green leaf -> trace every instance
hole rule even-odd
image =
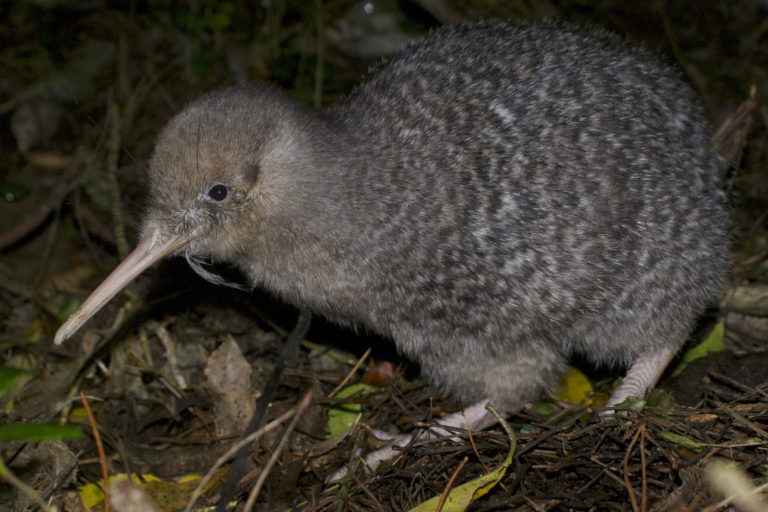
[[[670,376],[675,376],[682,372],[685,367],[691,362],[695,360],[703,357],[710,353],[724,351],[724,322],[720,321],[715,326],[707,338],[699,344],[686,351],[683,356],[681,361]]]
[[[661,432],[658,436],[680,446],[691,450],[698,451],[702,450],[702,444],[695,441],[685,436],[677,434],[670,432]]]
[[[629,411],[641,412],[645,407],[647,403],[646,400],[642,399],[632,396],[628,396],[622,403],[616,404],[615,408],[617,413]]]
[[[28,375],[32,373],[27,370],[6,366],[0,366],[0,394],[1,394],[11,387],[22,375]]]
[[[0,440],[7,441],[50,441],[66,439],[77,439],[82,436],[82,432],[79,427],[72,425],[66,425],[39,423],[14,423],[8,424],[0,425]]]
[[[335,436],[343,433],[350,429],[358,419],[362,411],[362,404],[358,403],[349,403],[335,406],[328,411],[328,426],[331,436]],[[362,399],[370,395],[379,388],[361,383],[357,383],[344,388],[336,394],[335,398],[343,399],[348,398]]]
[[[21,200],[29,194],[29,189],[22,185],[17,183],[5,180],[0,180],[0,195],[9,202]]]
[[[540,401],[536,401],[531,404],[532,410],[538,414],[543,416],[547,416],[553,414],[557,409],[551,404],[546,402]]]
[[[66,321],[69,316],[76,311],[80,304],[79,300],[73,299],[64,306],[58,315],[58,319],[63,322]]]

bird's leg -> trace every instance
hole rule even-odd
[[[375,469],[381,462],[395,458],[401,452],[396,448],[403,448],[413,441],[444,436],[455,436],[455,429],[465,429],[471,431],[481,431],[497,423],[497,418],[484,408],[490,400],[484,400],[460,411],[448,415],[435,421],[435,425],[428,428],[419,429],[410,434],[402,434],[394,435],[376,430],[372,432],[377,438],[391,440],[389,444],[368,454],[364,459],[366,464],[370,468]],[[330,482],[340,479],[345,476],[347,472],[346,468],[342,468],[326,480]],[[459,437],[452,437],[453,440],[458,441]],[[501,411],[502,417],[505,412]]]
[[[388,445],[367,455],[364,460],[367,466],[374,469],[383,461],[392,459],[397,456],[401,448],[406,446],[414,440],[419,440],[442,436],[453,436],[455,428],[476,431],[481,431],[497,423],[498,419],[484,408],[488,400],[483,400],[463,410],[446,416],[436,421],[436,425],[426,429],[420,429],[410,434],[402,434],[394,435],[376,430],[372,431],[377,438],[391,440]],[[610,408],[603,412],[601,416],[609,416],[613,414],[613,408],[631,396],[642,398],[648,390],[655,385],[678,350],[679,346],[674,344],[640,356],[629,369],[621,385],[614,391],[606,405]],[[346,476],[347,470],[343,468],[332,475],[327,481],[334,481]],[[501,411],[503,417],[509,411]]]
[[[679,345],[673,344],[642,355],[632,364],[621,384],[612,394],[605,406],[612,408],[621,403],[631,396],[643,399],[647,391],[656,384],[666,368],[679,349]],[[610,415],[614,412],[610,409],[603,415]]]
[[[473,431],[482,431],[498,422],[497,418],[485,408],[490,400],[483,400],[471,406],[454,413],[448,415],[435,421],[435,425],[428,428],[419,430],[417,435],[419,439],[427,439],[437,437],[454,435],[456,429],[463,429]],[[414,436],[410,434],[404,435],[393,435],[376,430],[374,430],[374,435],[381,439],[392,439],[403,438],[409,440]],[[398,446],[405,446],[407,444],[398,444]]]

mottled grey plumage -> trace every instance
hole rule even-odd
[[[518,407],[549,385],[570,354],[579,353],[598,363],[628,364],[651,352],[681,345],[703,308],[718,295],[728,269],[728,220],[716,183],[716,157],[710,149],[708,125],[691,90],[653,56],[605,32],[551,22],[536,24],[480,23],[435,31],[381,66],[341,104],[324,113],[314,111],[263,85],[238,86],[207,94],[183,110],[161,133],[150,168],[151,203],[145,227],[168,237],[194,232],[182,253],[235,263],[257,285],[339,322],[364,326],[392,338],[433,382],[467,402],[489,397],[505,408]],[[226,184],[228,196],[220,202],[206,195],[214,183]]]

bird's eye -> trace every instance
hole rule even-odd
[[[209,189],[207,193],[207,197],[214,201],[219,202],[223,201],[227,196],[229,191],[227,185],[218,183],[212,185]]]

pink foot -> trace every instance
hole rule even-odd
[[[631,366],[621,384],[612,394],[606,405],[612,408],[626,400],[630,396],[642,399],[648,390],[656,384],[666,368],[677,352],[679,347],[675,345],[671,345],[641,356]],[[601,416],[609,416],[613,414],[613,408],[602,412]]]
[[[414,440],[428,439],[443,436],[454,436],[454,429],[464,429],[474,431],[481,431],[497,423],[497,418],[485,409],[488,400],[484,400],[462,410],[446,416],[436,421],[436,425],[427,429],[420,429],[410,434],[394,435],[379,431],[373,432],[376,437],[382,439],[392,439],[391,443],[384,447],[368,454],[364,459],[367,466],[375,470],[381,462],[395,458],[401,452],[397,448],[405,447]],[[332,482],[343,478],[347,473],[347,469],[343,467],[326,480]],[[455,441],[459,441],[459,437],[451,437]]]

